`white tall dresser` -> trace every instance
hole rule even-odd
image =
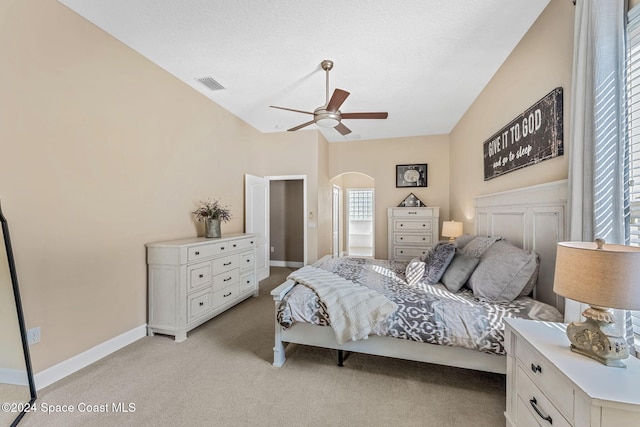
[[[393,207],[387,209],[388,219],[388,259],[393,260],[411,260],[412,258],[424,256],[439,240],[439,207]]]
[[[187,332],[249,297],[258,295],[258,283],[256,279],[256,235],[239,233],[226,235],[220,238],[192,238],[147,244],[148,284],[148,335],[153,336],[155,332],[174,336],[177,343],[187,339]]]

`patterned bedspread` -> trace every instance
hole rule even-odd
[[[520,297],[510,303],[490,303],[480,301],[474,297],[472,291],[466,288],[457,293],[449,292],[443,284],[429,285],[422,282],[409,286],[405,280],[406,262],[398,261],[377,260],[368,258],[346,257],[328,259],[316,266],[378,291],[399,306],[396,312],[374,328],[372,333],[433,344],[459,346],[493,354],[505,354],[503,343],[504,337],[504,317],[510,317],[550,321],[562,321],[562,316],[556,308],[528,297]],[[284,298],[277,310],[277,320],[286,329],[296,322],[304,322],[328,326],[330,322],[322,303],[311,289],[298,283]]]

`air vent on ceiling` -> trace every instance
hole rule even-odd
[[[211,90],[215,91],[216,90],[221,90],[225,88],[219,83],[217,81],[210,77],[204,77],[202,78],[197,78],[196,80],[200,82],[206,86]]]

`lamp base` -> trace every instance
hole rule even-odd
[[[571,343],[571,349],[572,351],[594,359],[607,366],[626,368],[626,364],[622,360],[626,359],[629,355],[629,349],[626,340],[618,335],[614,325],[614,317],[611,311],[605,308],[595,306],[591,306],[582,313],[586,320],[585,322],[573,322],[568,325],[566,333]]]

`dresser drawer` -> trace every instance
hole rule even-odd
[[[408,234],[398,233],[394,235],[394,244],[413,244],[428,245],[432,245],[432,236],[429,234]]]
[[[255,255],[254,251],[250,251],[241,255],[241,259],[240,263],[241,269],[245,270],[246,269],[253,268],[253,267],[255,263]]]
[[[519,362],[520,367],[525,370],[527,375],[540,389],[545,390],[549,398],[554,404],[568,419],[572,419],[572,415],[574,411],[573,389],[569,383],[563,380],[562,374],[530,344],[522,340],[517,340],[516,345],[516,357]]]
[[[255,289],[255,274],[251,273],[252,274],[246,274],[241,277],[240,282],[240,292],[244,292],[246,291]]]
[[[187,266],[188,274],[188,291],[191,291],[203,286],[211,284],[212,277],[211,262],[206,262]]]
[[[415,247],[394,247],[394,257],[398,259],[405,258],[410,258],[421,257],[425,255],[429,250],[425,248]]]
[[[244,238],[246,239],[241,239],[236,242],[233,243],[237,245],[235,246],[238,250],[242,250],[251,249],[255,247],[255,239],[253,238]]]
[[[206,314],[213,308],[213,289],[210,287],[194,293],[187,296],[187,324]]]
[[[433,225],[432,219],[422,220],[422,221],[418,220],[414,221],[406,220],[394,220],[394,231],[422,231],[431,232]]]
[[[227,256],[223,257],[213,260],[213,273],[216,275],[222,272],[234,269],[239,268],[240,264],[240,258],[239,254],[234,254]]]
[[[205,259],[214,256],[230,252],[229,248],[231,244],[230,242],[218,242],[200,246],[192,247],[188,248],[187,253],[187,257],[188,261],[192,261],[200,259]]]
[[[519,365],[516,376],[517,410],[516,418],[518,426],[538,426],[571,427],[571,425],[556,407],[529,377]]]
[[[230,286],[239,282],[239,269],[236,269],[218,274],[213,277],[213,290],[217,291]]]
[[[423,209],[425,208],[417,209],[397,208],[392,210],[391,216],[396,217],[413,218],[430,217],[434,217],[434,209],[428,208],[430,209]]]
[[[240,293],[239,288],[240,290],[240,284],[236,281],[235,284],[224,289],[214,292],[213,297],[213,304],[214,308],[225,304],[234,300]]]

